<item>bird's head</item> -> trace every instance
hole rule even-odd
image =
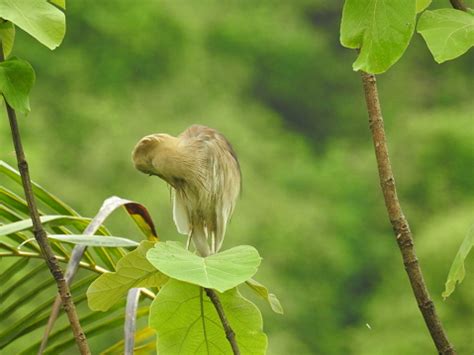
[[[177,147],[177,138],[167,134],[153,134],[144,137],[137,143],[132,152],[132,160],[136,169],[146,174],[153,175],[157,175],[161,177],[166,174],[166,161],[175,155]]]

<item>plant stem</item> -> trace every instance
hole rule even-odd
[[[64,276],[52,250],[47,240],[46,233],[41,223],[34,195],[32,189],[28,166],[24,152],[15,111],[5,99],[5,104],[7,111],[9,121],[18,164],[29,212],[33,225],[33,234],[38,243],[47,265],[57,284],[58,290],[76,340],[77,345],[81,354],[91,354],[86,337],[80,325],[79,321],[69,288],[65,281]],[[0,40],[0,62],[4,62],[3,47]]]
[[[415,297],[419,307],[439,354],[455,354],[455,350],[449,341],[438,316],[433,302],[430,298],[415,252],[413,239],[408,222],[403,213],[398,199],[396,187],[388,152],[383,120],[378,94],[375,75],[361,72],[367,107],[378,169],[380,183],[383,194],[388,215],[393,228],[400,251],[402,255],[404,265]]]
[[[467,11],[467,7],[465,5],[462,0],[450,0],[450,2],[453,8],[463,11]]]
[[[218,314],[225,331],[226,336],[231,346],[234,355],[239,355],[240,351],[235,337],[235,334],[230,325],[225,315],[222,305],[216,292],[211,289],[205,288],[205,292],[210,299],[214,306]]]

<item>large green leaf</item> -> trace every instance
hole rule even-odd
[[[149,325],[157,331],[157,350],[161,355],[172,354],[232,354],[231,347],[227,340],[218,315],[213,305],[201,287],[176,280],[170,279],[162,288],[150,307]],[[262,318],[260,312],[256,306],[241,296],[235,288],[218,295],[229,323],[236,335],[236,339],[240,349],[241,354],[264,354],[267,346],[267,339],[262,330]]]
[[[474,229],[472,227],[464,239],[454,259],[449,272],[445,285],[445,289],[442,295],[444,299],[450,296],[455,289],[457,283],[461,283],[465,276],[465,268],[464,263],[467,256],[474,245]]]
[[[474,14],[453,9],[438,9],[440,10],[426,11],[422,14],[418,23],[417,30],[424,38],[436,62],[441,63],[458,57],[469,50],[474,44]]]
[[[142,241],[137,249],[127,254],[117,262],[116,272],[106,273],[98,277],[90,286],[87,293],[89,307],[93,310],[100,311],[107,311],[111,306],[124,297],[129,289],[137,287],[159,287],[167,281],[168,277],[155,269],[145,257],[147,251],[152,248],[154,243],[150,241]]]
[[[55,5],[64,10],[66,9],[66,0],[47,0],[51,3]]]
[[[416,0],[416,13],[419,13],[423,11],[431,4],[432,0]]]
[[[257,281],[253,279],[250,279],[246,281],[246,283],[254,292],[265,300],[267,301],[271,308],[274,312],[279,314],[283,314],[284,312],[283,308],[279,300],[276,296],[275,294],[269,292],[267,288],[263,285]]]
[[[73,244],[86,246],[107,247],[132,247],[140,245],[136,241],[121,237],[109,236],[90,236],[86,235],[60,234],[48,234],[48,238],[64,242]]]
[[[10,106],[16,110],[23,113],[27,113],[30,111],[28,95],[35,81],[35,74],[33,69],[29,63],[21,59],[16,58],[12,58],[0,63],[0,91],[3,95]]]
[[[416,0],[385,1],[377,0],[346,0],[344,5],[341,26],[340,41],[343,46],[360,50],[359,56],[353,64],[353,69],[375,74],[384,72],[398,61],[408,46],[415,27],[416,9]]]
[[[61,44],[65,34],[65,16],[63,12],[45,0],[0,0],[0,17],[10,21],[28,33],[50,49],[54,49]]]
[[[173,242],[158,242],[153,249],[150,249],[147,254],[147,258],[153,266],[165,274],[172,278],[224,292],[244,282],[252,277],[256,272],[260,263],[261,259],[256,249],[250,246],[238,246],[222,252],[205,257],[198,256],[183,248],[179,243]]]
[[[10,54],[13,47],[15,36],[15,28],[13,24],[11,22],[7,21],[2,21],[0,18],[0,39],[2,43],[3,52],[4,54],[4,58],[7,58],[9,54]]]

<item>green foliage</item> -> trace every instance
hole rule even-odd
[[[224,292],[248,280],[255,274],[260,263],[261,259],[256,249],[250,246],[239,246],[204,257],[199,256],[192,253],[177,242],[168,242],[162,243],[158,242],[153,249],[150,249],[147,253],[147,258],[154,267],[171,278]]]
[[[0,38],[2,45],[4,58],[7,58],[11,52],[11,51],[13,47],[15,36],[15,28],[13,24],[12,23],[8,21],[4,21],[0,20]]]
[[[35,38],[44,45],[50,49],[54,49],[61,44],[65,33],[65,17],[64,13],[54,6],[49,3],[45,0],[0,0],[0,17],[9,21],[16,25]]]
[[[418,23],[417,30],[424,38],[436,62],[440,63],[457,58],[469,50],[474,44],[474,14],[453,9],[439,9],[431,11],[425,11],[421,16]]]
[[[472,223],[472,211],[474,207],[471,200],[466,204],[454,206],[448,210],[441,209],[427,221],[419,221],[416,233],[416,243],[418,258],[424,269],[425,279],[438,313],[448,330],[449,337],[459,354],[469,354],[473,351],[472,336],[472,324],[474,317],[472,302],[474,294],[474,278],[469,277],[459,286],[454,294],[444,302],[441,296],[446,275],[447,267],[452,260],[452,256],[458,249],[468,226]],[[407,354],[427,354],[433,352],[431,337],[426,330],[426,326],[419,314],[418,306],[409,287],[406,287],[406,272],[398,266],[399,256],[393,253],[385,263],[385,273],[380,280],[378,289],[373,293],[373,297],[367,302],[364,323],[355,325],[352,329],[352,338],[351,352],[358,354],[374,355],[383,353],[388,355]],[[465,263],[469,270],[474,270],[474,258],[468,258]],[[365,323],[369,323],[371,330],[367,329]],[[398,331],[393,329],[403,329],[403,333]],[[404,341],[399,341],[402,333]],[[390,304],[390,310],[386,309]]]
[[[423,11],[431,4],[432,0],[417,0],[416,3],[416,13],[419,13]]]
[[[85,227],[92,219],[75,216],[53,215],[40,216],[41,224],[48,225],[53,225],[67,226],[72,225],[78,227]],[[12,234],[31,229],[33,225],[31,219],[25,219],[20,221],[0,226],[0,236]]]
[[[137,249],[125,255],[117,264],[115,272],[110,273],[106,273],[97,278],[90,286],[87,292],[88,304],[91,309],[97,311],[107,311],[126,295],[128,290],[135,287],[158,287],[164,284],[168,279],[167,277],[155,269],[148,261],[145,256],[147,251],[153,247],[154,243],[149,241],[142,241]]]
[[[62,234],[49,234],[48,238],[64,242],[73,244],[86,246],[113,247],[132,247],[140,244],[136,242],[127,238],[110,236],[106,238],[102,236],[75,235],[70,234],[66,235]]]
[[[22,113],[28,113],[30,110],[28,95],[35,81],[35,74],[33,69],[29,63],[21,59],[16,58],[12,58],[0,63],[0,91],[3,95],[10,106],[14,109]]]
[[[341,24],[341,35],[340,40],[342,45],[349,48],[360,49],[359,56],[353,64],[353,69],[376,74],[384,72],[397,62],[405,51],[409,44],[415,27],[416,5],[416,0],[407,0],[392,2],[382,2],[375,0],[345,0]]]
[[[464,264],[468,254],[474,245],[474,228],[471,228],[464,239],[452,263],[445,285],[445,289],[442,294],[443,298],[445,299],[450,296],[455,289],[457,283],[461,283],[465,276],[465,266]]]
[[[47,0],[51,3],[59,7],[64,10],[66,9],[66,0]]]
[[[240,158],[245,188],[227,232],[225,248],[243,244],[254,244],[266,259],[259,270],[258,280],[274,289],[285,303],[285,318],[273,313],[269,307],[262,307],[270,354],[394,354],[433,351],[407,283],[381,201],[358,75],[347,71],[356,53],[336,45],[342,2],[308,1],[277,2],[265,0],[251,5],[247,2],[143,2],[131,8],[128,0],[116,0],[113,7],[100,2],[79,0],[68,3],[68,34],[59,52],[53,54],[18,30],[14,55],[30,59],[40,77],[30,98],[35,118],[21,127],[33,178],[64,198],[84,216],[93,216],[105,197],[119,193],[147,205],[159,226],[160,234],[183,242],[172,222],[168,188],[156,179],[138,175],[128,159],[134,144],[142,136],[156,131],[178,134],[194,122],[218,128],[230,139]],[[436,65],[420,36],[415,36],[402,59],[379,80],[386,127],[401,199],[415,234],[417,251],[428,250],[421,261],[435,296],[441,294],[448,268],[472,219],[472,206],[467,205],[474,193],[474,183],[469,168],[473,162],[472,115],[472,51],[452,62]],[[460,353],[472,353],[470,326],[472,319],[472,258],[467,259],[465,281],[444,304],[439,296],[434,300]],[[74,295],[83,296],[80,311],[101,318],[85,325],[88,331],[104,323],[90,340],[94,354],[123,338],[122,322],[108,327],[106,322],[113,314],[90,312],[85,302],[85,285],[82,291],[75,289]],[[23,329],[24,315],[35,315],[34,309],[46,294],[37,293],[34,304],[26,301],[0,325],[17,323]],[[28,344],[35,345],[44,332],[37,327],[3,349],[6,353],[20,353]],[[106,222],[115,234],[138,236],[135,226],[117,213]],[[0,123],[0,158],[14,164],[8,126]],[[45,214],[78,214],[48,208],[61,200],[48,198],[34,186]],[[57,329],[66,329],[53,342],[62,343],[71,335],[63,315]],[[25,287],[34,286],[49,276],[43,268],[43,275],[30,278]],[[41,266],[42,260],[31,259],[17,277],[25,276],[30,266]],[[21,298],[24,289],[13,289],[5,302]],[[145,321],[142,317],[137,334],[146,342]],[[7,270],[13,257],[1,257],[1,269]],[[75,352],[73,341],[63,346],[63,353]],[[433,2],[429,9],[450,5],[449,2]],[[444,214],[448,210],[459,216],[455,222]],[[242,287],[241,292],[257,303],[255,296]],[[101,267],[107,265],[96,257],[94,247],[90,251]],[[0,184],[7,187],[8,179],[2,174]],[[34,242],[21,249],[33,252]],[[82,268],[77,280],[81,280],[86,269]],[[56,292],[52,284],[44,292]],[[6,222],[6,211],[0,220]]]
[[[79,216],[77,212],[58,198],[49,192],[33,181],[32,180],[32,185],[33,191],[35,196],[49,208],[57,212],[58,214],[74,216]],[[17,184],[21,185],[21,177],[19,173],[13,168],[4,161],[0,159],[0,173],[1,175],[10,179]],[[23,201],[21,201],[17,196],[13,199],[16,200],[18,204],[23,205],[27,204]],[[23,212],[27,211],[26,205]]]
[[[261,297],[267,301],[271,308],[275,313],[282,314],[284,313],[283,308],[280,302],[276,296],[272,293],[270,293],[266,287],[255,280],[254,279],[250,279],[246,281],[246,283],[251,289]]]
[[[0,348],[2,352],[18,353],[22,351],[26,353],[36,352],[40,344],[40,340],[49,317],[52,305],[57,293],[56,286],[47,269],[36,243],[24,243],[33,239],[31,221],[27,214],[26,202],[13,191],[6,187],[11,179],[11,189],[21,189],[21,183],[18,172],[0,160],[0,179],[2,187],[0,191],[0,226],[2,233],[0,241],[0,263],[2,270],[0,277],[2,288],[1,300],[2,304],[2,326],[0,332]],[[107,313],[91,312],[85,304],[86,298],[86,289],[98,274],[114,270],[115,263],[125,254],[125,250],[121,248],[106,249],[93,247],[87,250],[79,266],[79,273],[71,287],[75,303],[78,308],[81,323],[88,335],[99,338],[124,324],[124,313],[121,305],[109,305]],[[91,220],[80,216],[69,206],[46,190],[34,183],[36,199],[38,199],[44,225],[49,234],[66,233],[70,235],[82,233]],[[57,353],[74,346],[75,340],[63,312],[50,336],[46,353]],[[64,263],[68,261],[72,251],[68,245],[52,240],[51,245],[59,261]],[[147,309],[138,311],[139,321],[147,316]],[[99,234],[110,234],[103,226],[98,229]],[[154,344],[154,338],[147,339],[147,344]],[[142,297],[140,304],[146,303],[146,298]],[[57,214],[71,211],[69,215]],[[31,341],[23,341],[32,336]],[[145,297],[150,297],[150,293],[146,293]],[[96,238],[107,239],[101,236]]]
[[[191,353],[222,354],[232,353],[219,319],[217,312],[201,287],[175,280],[170,280],[162,288],[150,307],[149,323],[157,332],[157,344],[160,354],[187,354]],[[267,347],[267,339],[262,330],[262,317],[257,307],[240,295],[235,288],[219,295],[224,311],[236,335],[236,339],[242,354],[264,354]]]

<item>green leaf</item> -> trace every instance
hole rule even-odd
[[[273,293],[269,293],[268,289],[263,285],[253,279],[250,279],[246,281],[246,283],[256,294],[266,300],[274,312],[280,314],[284,314],[284,311],[282,306],[280,302],[277,297]]]
[[[82,226],[86,225],[90,222],[90,218],[77,217],[73,216],[53,215],[49,215],[47,216],[41,216],[40,219],[42,224],[65,225],[75,225]],[[32,228],[32,222],[29,218],[24,220],[0,226],[0,236],[7,235]]]
[[[261,259],[256,249],[250,246],[238,246],[222,252],[205,257],[198,256],[185,249],[179,244],[175,242],[158,242],[153,249],[149,250],[146,257],[152,265],[165,274],[172,278],[209,288],[215,289],[221,292],[228,290],[244,282],[250,278],[255,274],[260,263]]]
[[[65,16],[63,12],[53,5],[44,0],[0,0],[0,16],[5,19],[10,21],[38,40],[41,43],[51,49],[54,49],[61,44],[65,34]]]
[[[416,0],[387,1],[371,0],[346,0],[344,5],[341,26],[340,43],[347,48],[360,49],[359,57],[353,64],[353,69],[375,74],[384,72],[397,62],[407,48],[414,31],[416,14]]]
[[[5,22],[0,23],[0,39],[2,43],[4,58],[7,58],[9,54],[10,54],[13,47],[15,36],[15,29],[14,25],[10,22],[9,21],[5,21]]]
[[[150,307],[149,325],[157,331],[157,349],[159,354],[233,354],[218,315],[213,305],[201,287],[171,279],[162,288]],[[264,354],[267,346],[267,339],[262,330],[262,318],[259,310],[255,305],[241,296],[235,288],[219,295],[226,317],[236,335],[236,339],[240,349],[241,354]]]
[[[432,0],[416,0],[416,13],[419,13],[423,11],[431,4]]]
[[[158,236],[155,229],[154,223],[146,207],[139,203],[121,198],[117,196],[112,196],[104,201],[100,211],[95,218],[99,220],[103,221],[116,209],[122,206],[124,207],[126,211],[138,227],[149,240],[154,241],[158,241]]]
[[[47,0],[51,3],[55,5],[64,10],[66,9],[66,0]]]
[[[28,210],[27,206],[26,201],[11,191],[2,186],[0,186],[0,200],[5,206],[9,206],[12,210],[28,215]]]
[[[56,214],[69,215],[80,216],[77,212],[65,203],[42,187],[38,184],[33,181],[32,180],[33,190],[36,198],[40,200],[53,210],[54,210]],[[19,172],[11,166],[4,161],[0,159],[0,173],[6,176],[21,186],[22,185],[21,176]]]
[[[453,9],[440,9],[432,11],[425,11],[421,16],[418,23],[417,30],[423,37],[436,62],[440,63],[457,58],[469,50],[474,44],[474,14]]]
[[[60,234],[48,234],[48,238],[60,241],[74,244],[87,246],[112,247],[134,247],[140,245],[136,241],[125,238],[112,236],[90,236],[86,235]]]
[[[25,114],[30,111],[29,100],[28,95],[35,81],[35,74],[33,69],[28,62],[17,58],[12,58],[0,63],[0,91],[3,95],[10,106],[14,109]]]
[[[474,245],[474,229],[472,227],[464,239],[454,259],[449,272],[447,280],[445,284],[445,289],[441,296],[445,299],[450,296],[455,289],[457,283],[461,283],[465,276],[465,269],[464,262],[467,256]]]
[[[130,288],[139,287],[158,287],[164,284],[169,278],[155,269],[148,261],[145,256],[147,251],[153,247],[154,242],[146,241],[142,241],[137,249],[127,254],[117,262],[116,272],[106,273],[98,277],[90,286],[87,293],[89,308],[96,311],[106,311],[113,305],[120,300],[124,298]]]

